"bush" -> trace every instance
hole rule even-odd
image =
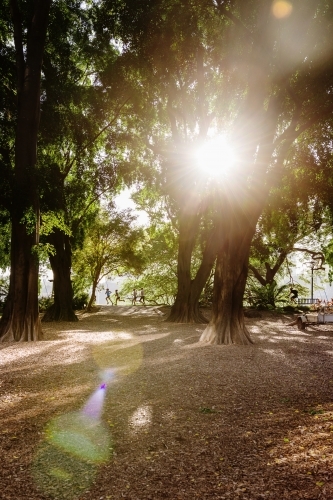
[[[84,309],[87,305],[89,300],[89,294],[85,292],[78,292],[73,298],[73,300],[72,305],[74,310],[80,310]]]
[[[39,304],[39,312],[45,312],[53,303],[54,302],[53,297],[41,297],[38,302]]]
[[[295,311],[296,308],[295,307],[291,305],[288,305],[283,307],[283,311],[289,313],[287,312],[291,312],[291,313]]]
[[[270,284],[263,286],[257,283],[252,281],[248,281],[244,298],[246,304],[253,308],[261,310],[273,310],[277,307],[282,306],[288,302],[289,286],[287,285],[278,286],[278,284],[274,281]]]
[[[310,307],[305,305],[301,305],[296,307],[298,308],[296,309],[306,312],[310,311]]]

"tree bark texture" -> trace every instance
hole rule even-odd
[[[11,260],[12,266],[9,291],[0,325],[0,329],[1,341],[28,341],[41,340],[42,334],[38,311],[38,261],[37,256],[32,254],[32,248],[35,242],[35,234],[27,234],[25,226],[13,218],[12,223]]]
[[[87,310],[89,313],[92,309],[93,305],[95,301],[95,300],[97,285],[96,281],[94,280],[92,284],[92,292],[87,306]]]
[[[24,58],[21,16],[17,0],[11,0],[10,4],[13,23],[17,73],[17,126],[16,133],[12,221],[11,254],[11,271],[9,292],[0,324],[0,341],[23,341],[38,340],[42,338],[42,333],[38,310],[38,260],[37,255],[34,251],[39,241],[39,201],[35,170],[36,163],[37,134],[39,125],[41,69],[51,0],[39,0],[34,3],[34,10],[28,32],[29,34]]]
[[[194,279],[191,279],[191,263],[192,253],[197,233],[197,228],[193,225],[192,227],[184,221],[180,228],[180,233],[178,259],[178,290],[175,302],[172,307],[167,321],[179,323],[207,323],[207,320],[201,312],[199,308],[199,301],[201,294],[215,262],[217,249],[216,244],[215,233],[213,230],[207,241],[203,255],[201,264]]]
[[[243,309],[243,298],[248,272],[248,264],[251,242],[255,229],[255,223],[250,223],[245,215],[233,213],[233,215],[229,215],[224,222],[221,232],[222,243],[218,252],[214,278],[213,304],[212,319],[201,336],[200,341],[212,344],[251,344],[252,341],[245,325]]]
[[[48,241],[54,246],[56,253],[49,258],[53,273],[53,280],[54,302],[46,311],[42,319],[43,322],[62,321],[67,321],[71,322],[78,321],[78,319],[74,312],[72,304],[73,298],[73,290],[71,280],[71,248],[69,236],[64,233],[60,230],[56,228],[48,237]]]

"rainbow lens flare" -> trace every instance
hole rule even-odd
[[[104,381],[94,392],[80,411],[70,413],[59,416],[50,421],[45,430],[45,440],[37,451],[32,467],[32,473],[38,487],[49,496],[57,498],[74,498],[89,488],[95,477],[99,466],[109,460],[112,452],[111,438],[108,430],[101,420],[107,385]],[[113,374],[108,373],[110,380]]]
[[[92,397],[82,411],[63,415],[55,419],[49,423],[46,429],[46,437],[47,441],[65,452],[75,456],[80,459],[95,463],[103,463],[110,457],[110,441],[107,430],[104,426],[98,419],[93,417],[91,413],[96,412],[96,407],[88,404]]]

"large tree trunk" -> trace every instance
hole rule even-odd
[[[73,299],[73,292],[71,280],[71,248],[69,236],[56,228],[48,237],[48,241],[54,246],[56,252],[55,255],[50,255],[50,262],[53,273],[53,280],[54,302],[46,311],[42,319],[43,322],[60,321],[69,321],[71,322],[78,321],[78,319],[74,312],[72,303]]]
[[[11,0],[10,4],[14,28],[14,39],[16,56],[17,76],[17,96],[18,108],[16,138],[12,222],[11,255],[11,271],[9,293],[0,324],[0,341],[21,341],[38,340],[42,338],[42,333],[38,311],[38,261],[36,251],[39,238],[39,207],[35,168],[36,160],[37,135],[39,123],[40,87],[42,60],[48,22],[48,17],[51,0],[42,0],[34,2],[34,10],[29,28],[25,62],[23,48],[23,29],[19,7],[17,0]]]
[[[179,284],[177,296],[174,304],[171,309],[170,314],[166,321],[181,323],[207,323],[208,321],[199,309],[199,301],[201,294],[213,267],[216,257],[217,247],[216,232],[212,231],[207,241],[203,255],[201,264],[194,279],[186,282],[188,286],[184,286],[184,279],[183,284],[181,281],[182,275],[178,274]],[[187,259],[185,262],[189,267],[188,275],[190,273],[191,259]],[[182,283],[182,294],[179,293],[180,286]],[[178,259],[184,263],[185,260]],[[181,247],[179,247],[179,252],[181,251]]]
[[[38,307],[38,257],[31,252],[35,241],[36,234],[27,234],[26,227],[18,221],[15,216],[12,221],[11,260],[11,271],[9,293],[6,301],[2,318],[0,324],[0,329],[1,341],[28,341],[39,340],[43,337],[39,318]]]
[[[212,344],[248,344],[253,343],[245,326],[243,308],[243,298],[248,271],[248,264],[251,241],[255,228],[255,224],[250,224],[246,217],[238,213],[238,218],[235,212],[232,216],[227,217],[222,232],[223,243],[218,253],[214,278],[213,305],[212,319],[201,336],[200,341]]]

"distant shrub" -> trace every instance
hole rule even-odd
[[[282,306],[288,302],[289,286],[285,284],[285,285],[280,286],[274,281],[270,284],[263,286],[259,284],[254,281],[248,281],[246,290],[244,296],[244,302],[252,308],[253,307],[260,310],[273,310],[277,308]]]
[[[74,311],[75,310],[80,310],[84,309],[87,305],[89,300],[89,294],[84,292],[78,292],[73,298],[73,303],[72,303]]]
[[[295,311],[295,307],[291,305],[287,305],[283,307],[283,311],[286,312],[291,312],[291,313]]]
[[[53,303],[54,302],[53,297],[41,297],[38,302],[39,304],[39,312],[45,312]]]
[[[310,307],[305,305],[301,305],[296,307],[298,308],[296,309],[306,312],[310,311]]]

